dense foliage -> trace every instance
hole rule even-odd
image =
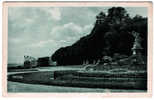
[[[97,19],[94,27],[89,35],[83,37],[71,46],[63,47],[57,50],[52,56],[52,60],[57,62],[58,65],[67,65],[82,64],[84,60],[89,60],[90,63],[94,60],[100,59],[104,56],[111,56],[111,57],[116,53],[118,53],[124,55],[128,55],[128,56],[132,54],[132,50],[131,49],[133,46],[134,38],[132,34],[131,35],[132,31],[138,32],[142,38],[142,42],[141,44],[144,49],[143,50],[142,54],[146,56],[147,50],[147,18],[137,15],[135,17],[131,18],[125,9],[121,7],[113,7],[108,10],[108,14],[106,16],[106,14],[102,12],[95,18]]]

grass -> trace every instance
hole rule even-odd
[[[135,69],[131,66],[120,66],[116,67],[114,66],[110,66],[108,67],[111,67],[110,71],[107,66],[97,66],[98,68],[96,69],[101,69],[101,72],[100,70],[92,71],[82,71],[84,70],[76,71],[82,68],[82,65],[77,67],[73,66],[74,67],[68,66],[69,67],[65,66],[66,67],[60,66],[62,67],[45,68],[46,71],[39,71],[35,72],[27,73],[26,72],[24,73],[8,75],[8,81],[18,82],[32,84],[39,84],[57,86],[63,86],[68,87],[66,86],[77,87],[98,88],[103,88],[122,89],[139,89],[146,90],[147,82],[147,74],[145,66],[143,66],[138,71],[139,66],[137,66],[137,69]],[[44,68],[40,68],[39,70],[44,70]],[[51,71],[47,71],[48,69]],[[131,67],[133,68],[128,68]],[[58,70],[60,71],[55,71]]]
[[[50,71],[44,71],[42,72],[38,72],[26,73],[11,75],[8,76],[8,80],[10,81],[26,83],[33,84],[38,84],[53,85],[77,87],[81,87],[98,88],[104,88],[121,89],[146,89],[146,78],[141,77],[135,78],[136,77],[130,78],[131,77],[126,78],[118,77],[116,78],[111,76],[109,77],[104,78],[104,77],[85,76],[80,76],[68,73],[64,75],[61,74],[61,75],[54,80],[53,77],[54,77],[54,73]],[[70,71],[68,72],[72,72],[74,71]],[[61,72],[60,70],[59,72]],[[89,75],[91,75],[90,73]]]

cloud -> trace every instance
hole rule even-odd
[[[9,41],[11,43],[15,43],[15,44],[23,42],[22,41],[22,39],[18,38],[9,38],[8,42]]]
[[[52,38],[56,40],[65,40],[71,42],[71,39],[73,43],[74,42],[78,40],[79,38],[88,34],[89,34],[92,29],[93,25],[89,24],[91,25],[86,25],[83,27],[81,27],[81,26],[71,22],[66,24],[65,24],[61,26],[59,26],[53,27],[51,33],[50,33]]]
[[[83,33],[84,31],[85,35],[90,34],[90,31],[91,33],[93,26],[94,28],[93,24],[88,24],[90,25],[85,25],[83,28]]]
[[[53,7],[55,8],[44,8],[40,9],[42,10],[52,17],[52,19],[56,20],[57,21],[61,20],[61,15],[60,8],[59,8]]]
[[[52,29],[50,35],[50,37],[46,40],[42,40],[38,42],[36,42],[26,45],[26,47],[31,48],[49,48],[51,49],[50,52],[54,53],[55,51],[61,47],[63,47],[71,45],[81,38],[83,36],[89,34],[87,32],[85,35],[85,31],[86,32],[90,31],[93,26],[91,25],[86,25],[83,27],[80,26],[75,24],[76,23],[69,23],[59,26],[57,26],[53,28]]]
[[[106,11],[109,7],[57,7],[9,7],[8,12],[8,61],[15,62],[23,62],[22,58],[24,54],[35,56],[35,57],[42,56],[51,56],[55,51],[61,47],[70,46],[82,37],[85,36],[90,33],[96,20],[96,16],[101,10]],[[137,15],[135,14],[147,15],[147,9],[143,8],[142,9],[138,8],[127,8],[130,13],[130,15]]]
[[[68,46],[74,43],[75,42],[81,37],[89,33],[84,33],[87,32],[91,29],[89,28],[92,28],[92,25],[86,25],[83,27],[80,26],[73,23],[68,23],[61,26],[57,26],[55,27],[51,30],[50,37],[46,40],[42,40],[38,42],[30,43],[32,44],[27,45],[27,47],[35,48],[35,47],[39,48],[37,47],[43,47],[50,46],[50,44],[52,48],[54,47],[58,48],[62,46]]]
[[[52,40],[48,40],[40,41],[37,43],[33,43],[27,46],[30,47],[41,47],[45,46],[49,44],[54,44],[55,42],[55,41],[51,39]]]
[[[59,9],[60,8],[53,8],[50,12],[53,18],[53,19],[58,20],[62,19],[61,18],[61,13]]]
[[[65,24],[61,26],[57,26],[53,28],[52,27],[51,35],[54,37],[52,38],[59,39],[64,39],[71,36],[72,37],[77,35],[81,33],[82,29],[81,27],[73,23],[67,23],[69,24]]]

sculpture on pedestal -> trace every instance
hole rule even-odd
[[[133,62],[134,62],[138,64],[143,64],[144,63],[142,53],[141,52],[143,49],[141,45],[142,37],[141,39],[140,34],[134,31],[133,30],[132,34],[134,37],[135,38],[133,48],[132,47],[133,54],[132,55],[134,58]]]

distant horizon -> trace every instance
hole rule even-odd
[[[70,46],[82,37],[87,35],[90,34],[96,20],[96,15],[97,15],[102,11],[106,13],[107,13],[107,10],[112,7],[9,7],[8,10],[8,64],[13,63],[19,64],[23,64],[24,59],[24,55],[32,56],[36,58],[43,57],[47,57],[45,56],[51,57],[51,56],[55,51],[61,47]],[[143,17],[147,17],[147,8],[145,7],[124,7],[129,15],[132,17],[139,15]]]

